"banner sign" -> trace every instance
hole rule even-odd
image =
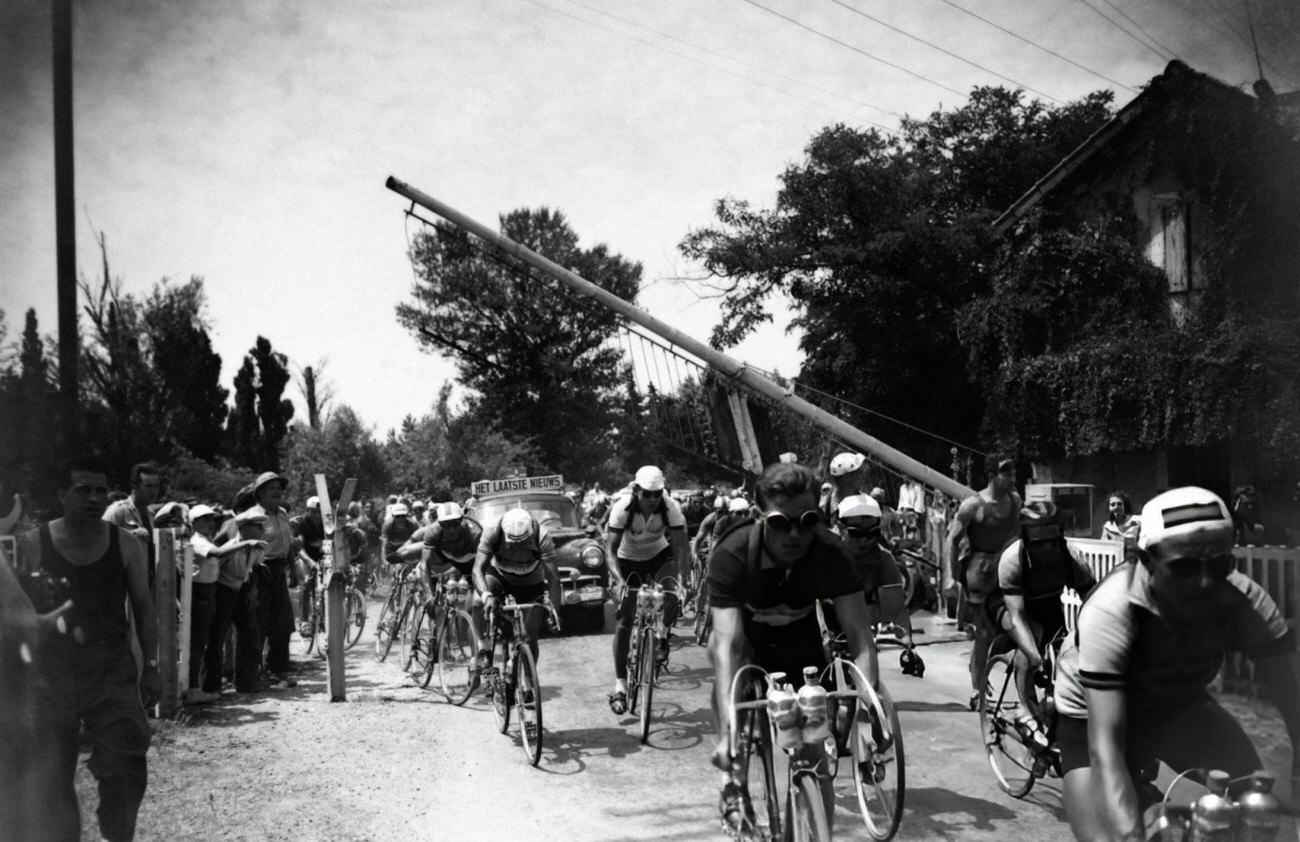
[[[499,494],[538,491],[563,491],[563,475],[556,474],[540,476],[477,481],[471,484],[471,495],[480,498]]]

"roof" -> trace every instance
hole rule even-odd
[[[1189,83],[1208,84],[1224,91],[1236,94],[1248,100],[1254,99],[1237,89],[1211,77],[1193,70],[1180,60],[1173,60],[1167,66],[1163,74],[1153,78],[1139,94],[1040,179],[993,222],[995,235],[1001,236],[1016,222],[1023,217],[1047,195],[1092,158],[1127,126],[1158,102],[1155,92],[1168,83],[1184,84]]]

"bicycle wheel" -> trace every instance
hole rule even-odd
[[[628,713],[632,715],[638,715],[638,705],[640,700],[641,668],[644,662],[641,651],[641,633],[642,627],[639,622],[634,620],[629,642],[629,647],[627,663],[627,675],[629,690]]]
[[[436,657],[431,664],[437,673],[439,686],[443,694],[450,703],[458,706],[465,704],[478,684],[479,678],[475,665],[477,650],[470,614],[462,610],[449,610],[438,627],[439,631],[435,643]],[[427,675],[424,686],[428,686]]]
[[[873,708],[863,710],[856,718],[850,738],[855,786],[863,819],[869,834],[874,840],[889,840],[896,834],[903,814],[905,789],[905,764],[903,734],[893,702],[882,687],[879,701],[885,714],[884,722],[880,721],[880,710]]]
[[[366,605],[364,597],[360,591],[354,587],[350,587],[347,591],[345,614],[347,621],[347,625],[345,629],[345,649],[349,650],[354,647],[359,640],[363,631],[367,617]]]
[[[313,602],[312,613],[312,637],[318,657],[326,659],[328,652],[328,635],[326,627],[325,608],[325,593],[319,590]]]
[[[656,649],[657,641],[652,628],[646,627],[641,630],[640,661],[638,673],[639,679],[635,694],[640,697],[640,741],[643,745],[648,740],[654,684]]]
[[[426,620],[426,609],[424,603],[418,600],[418,595],[413,594],[412,598],[408,600],[402,637],[403,669],[417,677],[422,678],[432,650],[433,640],[433,630],[432,623]]]
[[[1019,698],[1015,680],[1016,672],[1014,652],[1008,652],[989,657],[984,671],[983,692],[979,705],[980,727],[990,766],[1001,789],[1014,798],[1023,798],[1034,785],[1034,751],[1024,740],[1015,721],[1027,710]]]
[[[298,632],[303,641],[305,654],[309,654],[313,651],[316,641],[315,629],[316,621],[314,610],[309,610],[306,616],[299,620],[298,625]]]
[[[531,765],[535,767],[539,763],[542,749],[543,731],[541,688],[535,661],[527,644],[518,644],[515,650],[513,687],[523,750]]]
[[[394,584],[382,607],[376,624],[375,641],[375,656],[377,661],[382,662],[387,658],[396,636],[394,632],[397,627],[395,621],[403,599],[404,592],[398,585]]]
[[[781,818],[774,767],[772,735],[765,710],[747,710],[739,712],[736,723],[737,735],[737,750],[733,761],[736,775],[744,784],[748,798],[747,813],[752,813],[752,825],[748,839],[776,840],[781,838]]]
[[[703,646],[707,645],[711,631],[712,620],[707,585],[697,595],[697,606],[695,620],[695,638],[698,645]]]
[[[790,820],[793,842],[830,842],[831,834],[825,804],[816,775],[804,773],[797,776],[791,791],[791,801]]]

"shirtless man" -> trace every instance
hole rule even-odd
[[[985,470],[988,482],[984,489],[961,502],[948,534],[946,557],[950,566],[945,575],[945,590],[952,598],[958,585],[965,588],[965,599],[974,618],[975,636],[970,661],[970,675],[973,692],[972,709],[976,707],[981,691],[980,680],[995,631],[984,610],[984,601],[997,587],[998,564],[1002,553],[1019,535],[1020,496],[1015,490],[1015,461],[998,454],[991,454],[985,458]],[[968,551],[961,555],[963,538],[968,543]]]

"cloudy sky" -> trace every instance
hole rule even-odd
[[[144,292],[161,278],[205,277],[214,337],[226,386],[257,335],[266,335],[299,366],[327,359],[326,374],[338,395],[382,434],[408,413],[424,413],[453,366],[420,350],[392,315],[411,287],[405,202],[382,186],[390,173],[491,226],[507,210],[545,205],[563,211],[586,246],[602,243],[644,266],[643,306],[661,319],[705,339],[717,310],[672,279],[697,271],[676,250],[686,232],[711,223],[714,202],[728,195],[770,205],[781,173],[818,129],[833,123],[894,128],[902,114],[917,116],[960,105],[973,85],[1005,84],[1052,103],[1108,87],[1122,106],[1174,56],[1235,86],[1257,79],[1244,0],[391,0],[384,2],[233,0],[98,0],[74,3],[74,96],[79,268],[99,277],[93,229],[106,235],[112,270],[128,291]],[[0,0],[0,301],[14,337],[29,306],[51,334],[56,325],[50,24],[47,0]],[[1278,91],[1300,90],[1300,0],[1249,0],[1265,74]],[[742,359],[791,374],[799,367],[795,338],[783,333],[789,314],[777,311],[774,326],[734,351]]]

